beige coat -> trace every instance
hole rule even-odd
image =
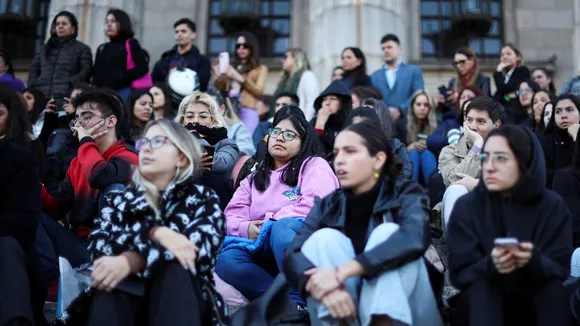
[[[470,150],[472,146],[468,146],[465,138],[462,134],[457,144],[452,144],[443,148],[439,156],[439,169],[446,187],[449,187],[452,183],[461,179],[455,173],[462,173],[477,179],[479,177],[481,169],[481,165],[478,158],[478,154]]]

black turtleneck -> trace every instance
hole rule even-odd
[[[345,192],[347,200],[345,224],[346,235],[351,241],[355,250],[356,256],[363,252],[367,241],[367,236],[370,220],[374,209],[375,203],[379,195],[381,183],[377,182],[375,186],[370,191],[359,194],[354,194],[351,192]]]
[[[117,90],[129,87],[133,81],[145,75],[148,71],[147,54],[136,39],[120,35],[110,39],[110,42],[102,44],[97,50],[95,60],[94,73],[92,83],[98,87],[106,87]],[[127,54],[125,44],[129,38],[129,46],[135,66],[133,69],[127,70]]]

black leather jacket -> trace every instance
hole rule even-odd
[[[392,270],[402,266],[409,262],[422,257],[430,243],[428,198],[420,186],[412,180],[405,180],[400,178],[395,185],[387,181],[383,183],[374,207],[366,237],[367,241],[373,229],[385,222],[393,222],[399,224],[400,229],[380,245],[361,254],[369,264],[362,267],[366,270],[365,278],[372,279],[382,272]],[[343,190],[339,189],[321,200],[317,198],[314,206],[292,243],[287,249],[284,257],[283,266],[284,273],[290,285],[306,296],[304,289],[307,279],[304,273],[308,269],[316,267],[302,254],[301,249],[306,240],[316,231],[323,228],[331,228],[336,229],[344,233],[347,200]]]

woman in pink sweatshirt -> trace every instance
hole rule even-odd
[[[306,217],[313,206],[316,197],[324,197],[339,187],[338,181],[328,163],[320,155],[320,144],[314,130],[302,116],[292,115],[275,118],[268,140],[268,150],[263,161],[259,164],[255,172],[242,182],[225,210],[227,235],[257,240],[262,226],[266,221],[275,221],[270,230],[269,239],[254,251],[239,247],[223,250],[216,265],[216,272],[225,282],[230,284],[251,300],[261,296],[271,285],[275,276],[280,272],[284,251],[289,246],[298,230],[302,225],[302,218]],[[304,301],[295,290],[289,290],[289,296],[300,305],[304,305]]]

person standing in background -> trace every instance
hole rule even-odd
[[[348,47],[343,50],[341,55],[342,65],[344,71],[341,79],[345,84],[349,90],[358,86],[371,86],[371,82],[370,78],[367,74],[367,69],[366,58],[362,50],[356,47]]]
[[[282,61],[283,67],[283,76],[274,93],[274,98],[278,98],[281,94],[286,93],[296,94],[299,99],[298,105],[304,112],[305,116],[308,121],[314,116],[314,102],[319,93],[319,86],[316,77],[312,71],[306,54],[304,50],[299,48],[292,48],[287,50]]]
[[[78,32],[78,21],[73,13],[66,11],[61,11],[53,19],[50,30],[51,34],[50,38],[37,54],[29,68],[28,83],[29,88],[33,87],[39,89],[47,99],[56,98],[63,99],[71,93],[73,85],[80,82],[88,82],[92,73],[92,56],[91,49],[85,44],[77,40]]]
[[[371,76],[372,85],[378,88],[382,92],[384,102],[389,108],[392,119],[396,121],[406,116],[410,100],[414,93],[419,90],[424,88],[424,82],[421,70],[418,66],[407,64],[400,60],[400,42],[398,37],[393,34],[386,34],[381,40],[381,46],[383,57],[385,64],[382,68],[374,72]]]

